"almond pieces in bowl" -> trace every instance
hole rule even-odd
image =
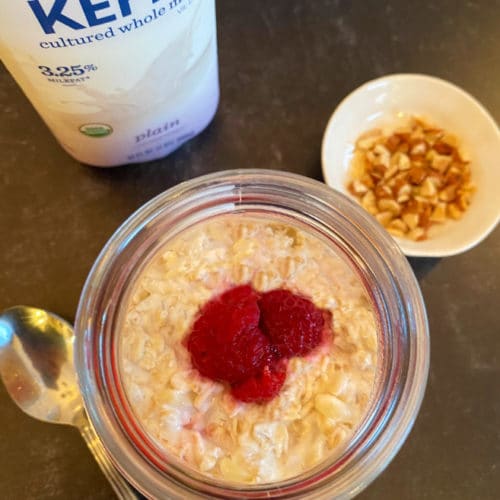
[[[432,225],[442,223],[449,219],[460,219],[469,206],[475,189],[471,179],[471,173],[467,156],[461,148],[457,138],[446,131],[417,117],[411,117],[407,125],[398,127],[388,133],[380,129],[375,129],[363,134],[356,142],[355,150],[349,173],[347,188],[367,211],[374,216],[393,236],[418,241],[427,239],[429,229]]]

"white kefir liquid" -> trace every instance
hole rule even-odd
[[[98,166],[112,166],[151,160],[165,156],[205,128],[214,116],[219,98],[215,9],[214,0],[54,0],[0,2],[0,54],[4,63],[65,150],[80,162]]]

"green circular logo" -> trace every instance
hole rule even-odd
[[[90,137],[98,138],[105,137],[109,135],[113,132],[113,128],[109,125],[100,123],[90,123],[79,126],[79,130],[81,133]]]

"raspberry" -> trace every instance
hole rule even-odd
[[[245,402],[264,403],[274,398],[280,391],[286,379],[286,363],[282,361],[273,367],[266,365],[261,373],[232,386],[232,393],[235,398],[241,401]]]
[[[210,301],[203,307],[186,340],[186,345],[191,355],[192,364],[203,375],[211,379],[231,384],[231,391],[234,397],[245,402],[265,403],[278,394],[286,379],[287,357],[306,355],[322,342],[324,326],[332,321],[327,318],[330,313],[316,308],[312,302],[289,291],[281,289],[274,290],[260,295],[249,285],[243,285],[231,289]]]
[[[260,314],[257,303],[258,294],[249,286],[240,286],[232,289],[207,303],[203,308],[198,318],[195,322],[187,340],[187,347],[191,355],[192,362],[201,374],[214,380],[225,381],[235,383],[259,373],[270,358],[270,344],[269,340],[258,327]]]
[[[269,337],[273,346],[282,357],[303,356],[310,352],[321,343],[323,336],[323,330],[325,326],[325,320],[323,311],[319,309],[309,300],[284,289],[277,289],[263,294],[258,302],[261,314],[261,328]]]

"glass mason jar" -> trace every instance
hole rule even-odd
[[[87,412],[92,423],[113,461],[126,478],[147,497],[180,499],[195,498],[300,498],[317,499],[348,498],[356,495],[381,473],[400,448],[412,427],[424,395],[429,365],[429,336],[424,302],[412,270],[396,244],[374,219],[353,202],[319,182],[290,173],[264,170],[236,170],[216,173],[185,182],[161,194],[139,209],[117,230],[102,251],[89,275],[81,297],[76,320],[76,367]],[[161,451],[143,431],[128,402],[121,379],[118,352],[120,324],[127,294],[140,272],[159,248],[181,231],[203,221],[235,212],[288,222],[318,236],[348,263],[362,281],[371,299],[378,320],[378,366],[372,397],[363,420],[340,452],[299,476],[279,482],[256,485],[238,485],[209,478]]]

